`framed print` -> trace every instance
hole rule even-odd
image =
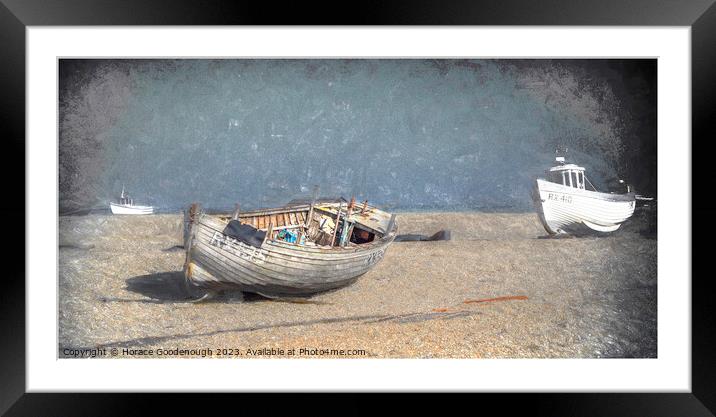
[[[72,392],[98,393],[109,402],[120,392],[406,391],[531,392],[538,412],[623,415],[709,415],[714,406],[710,331],[713,321],[705,280],[692,272],[692,256],[707,245],[691,245],[694,215],[711,213],[701,198],[692,209],[693,191],[710,176],[699,172],[706,151],[691,153],[710,132],[715,6],[703,1],[676,8],[635,3],[581,8],[553,3],[527,15],[516,8],[461,6],[462,13],[448,14],[424,3],[400,16],[387,7],[376,10],[376,26],[350,26],[353,18],[296,22],[283,10],[274,22],[244,21],[256,7],[206,5],[178,4],[171,13],[156,5],[108,5],[5,1],[2,10],[5,55],[3,121],[11,149],[25,152],[25,192],[9,175],[8,215],[24,212],[26,263],[8,262],[14,278],[2,295],[7,339],[2,367],[13,382],[0,403],[9,414],[73,414]],[[312,26],[247,26],[262,23],[308,23]],[[708,222],[699,222],[697,236],[709,230]]]

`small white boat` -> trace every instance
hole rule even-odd
[[[556,157],[558,165],[547,170],[547,179],[537,178],[533,192],[533,199],[541,222],[548,233],[552,235],[561,234],[572,234],[576,235],[597,232],[605,233],[617,230],[621,224],[631,217],[635,208],[635,194],[630,191],[627,185],[627,192],[623,194],[599,192],[589,181],[585,175],[585,168],[572,164],[565,164],[564,157]]]
[[[123,214],[144,215],[153,214],[154,210],[152,206],[135,205],[132,198],[129,198],[125,193],[124,185],[122,191],[122,192],[118,203],[110,202],[110,209],[113,214]]]

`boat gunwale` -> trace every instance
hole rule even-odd
[[[295,212],[308,211],[310,208],[310,204],[298,204],[296,205],[289,205],[281,207],[269,208],[261,208],[249,211],[243,211],[239,213],[239,218],[253,217],[273,214]],[[320,206],[338,206],[339,202],[322,201],[317,203],[313,206],[316,208],[320,208]],[[212,214],[204,213],[210,216],[232,219],[232,213],[218,213]],[[376,206],[368,205],[365,207],[370,210],[377,210],[384,211]]]
[[[316,257],[310,255],[354,255],[358,257],[383,247],[387,247],[394,239],[398,231],[394,228],[394,232],[383,238],[366,243],[349,247],[325,247],[319,246],[311,247],[294,243],[283,242],[275,240],[267,239],[261,246],[256,248],[257,249],[271,252],[270,246],[275,246],[278,248],[287,250],[295,253],[297,255],[290,255],[299,257],[300,254],[307,258]],[[208,225],[200,220],[195,225],[201,226],[225,236],[222,231]]]
[[[358,244],[354,246],[321,246],[323,245],[310,246],[302,245],[298,243],[291,243],[272,239],[268,239],[261,245],[262,250],[267,243],[273,245],[300,252],[309,253],[331,254],[340,253],[357,253],[366,252],[379,246],[388,245],[393,241],[398,231],[398,223],[396,221],[391,232],[385,234],[379,238],[369,242]],[[201,212],[195,220],[195,224],[204,226],[225,236],[222,229],[220,230],[205,221],[205,219],[223,222],[232,218],[221,215],[214,215]],[[254,217],[254,216],[247,213],[247,217]],[[239,218],[243,217],[240,214]]]

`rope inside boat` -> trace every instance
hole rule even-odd
[[[598,191],[595,186],[594,187],[592,183],[591,183],[586,175],[584,175],[584,179],[587,181],[594,191]]]

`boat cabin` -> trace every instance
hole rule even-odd
[[[548,181],[566,186],[584,190],[585,189],[585,185],[588,181],[585,176],[585,168],[572,164],[563,164],[550,168],[548,175]]]
[[[128,206],[132,206],[133,204],[133,199],[128,196],[125,192],[124,186],[123,186],[121,195],[119,199],[119,204]]]

